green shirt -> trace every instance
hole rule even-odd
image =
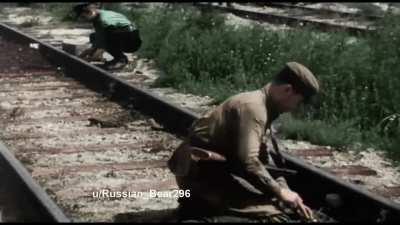
[[[127,17],[119,13],[107,10],[99,10],[99,15],[95,20],[93,23],[95,31],[95,42],[94,46],[100,48],[104,48],[105,46],[105,33],[107,28],[112,28],[110,27],[124,29],[127,31],[131,31],[136,30],[136,25],[130,21],[129,21]]]

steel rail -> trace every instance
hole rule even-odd
[[[324,205],[325,199],[327,194],[337,194],[343,203],[341,207],[335,209],[335,217],[340,221],[345,221],[358,222],[362,221],[377,222],[381,220],[388,222],[400,221],[400,205],[392,201],[374,194],[355,185],[338,178],[332,174],[329,173],[308,164],[304,161],[282,152],[283,157],[286,159],[286,165],[298,172],[297,176],[288,177],[288,182],[292,184],[291,187],[296,190],[304,196],[305,201],[317,206],[318,205]]]
[[[332,15],[341,15],[349,17],[354,17],[365,18],[371,20],[378,20],[383,18],[383,16],[373,15],[368,15],[360,13],[348,12],[339,11],[330,9],[325,9],[323,8],[319,9],[306,6],[293,5],[291,4],[280,2],[259,2],[253,4],[260,5],[264,5],[273,7],[286,8],[290,8],[303,10],[312,12],[329,14]]]
[[[107,92],[112,99],[124,102],[140,110],[144,113],[151,116],[166,129],[182,135],[186,133],[187,129],[195,119],[200,118],[195,114],[182,108],[169,103],[156,96],[130,84],[101,69],[94,66],[68,53],[57,49],[34,38],[28,36],[15,29],[0,23],[0,30],[1,34],[21,41],[26,44],[33,43],[38,43],[40,52],[55,64],[63,68],[66,74],[79,80],[89,87],[94,89]],[[400,205],[389,200],[374,195],[368,191],[363,190],[356,186],[348,183],[322,170],[307,164],[304,161],[284,153],[282,153],[286,161],[288,168],[297,170],[298,174],[288,179],[289,183],[293,183],[292,187],[304,196],[305,200],[315,206],[327,205],[323,202],[327,194],[332,193],[338,194],[343,200],[344,205],[337,209],[338,213],[337,217],[344,221],[371,221],[376,222],[377,220],[390,221],[400,221]],[[81,73],[81,77],[76,75]],[[96,80],[95,84],[92,80]]]
[[[24,214],[23,218],[17,218],[27,222],[37,222],[41,221],[52,222],[70,222],[70,220],[66,217],[62,211],[47,194],[33,179],[30,174],[25,168],[21,162],[17,160],[14,156],[4,144],[4,143],[0,141],[0,169],[4,170],[3,172],[8,178],[6,181],[2,180],[7,185],[11,185],[10,189],[20,191],[15,197],[14,201],[18,201],[18,205],[22,205],[23,209],[17,209],[20,210],[24,210]],[[20,193],[22,193],[29,193],[26,195]],[[2,176],[2,179],[6,178]]]
[[[264,21],[273,23],[280,24],[284,23],[290,26],[299,27],[310,26],[325,32],[345,31],[352,35],[357,36],[362,36],[374,31],[373,29],[367,29],[350,26],[346,26],[342,25],[323,22],[310,20],[308,19],[303,19],[291,16],[271,14],[246,10],[229,7],[225,7],[221,6],[198,3],[197,2],[196,6],[202,8],[214,9],[229,12],[239,16],[254,20],[260,21]]]

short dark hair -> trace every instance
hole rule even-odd
[[[88,11],[88,7],[89,7],[91,3],[80,3],[76,5],[73,8],[73,12],[75,13],[75,17],[78,18],[83,12],[87,12]]]

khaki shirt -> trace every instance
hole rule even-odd
[[[273,179],[262,163],[259,158],[260,150],[260,146],[266,133],[266,129],[269,129],[272,121],[278,117],[279,113],[274,111],[273,104],[268,94],[269,84],[261,89],[238,94],[230,98],[220,105],[195,122],[191,128],[190,133],[190,139],[195,138],[209,146],[211,150],[221,154],[227,158],[227,162],[235,173],[247,180],[249,183],[262,192],[270,196],[276,194],[280,188],[279,184]]]

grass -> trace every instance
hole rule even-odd
[[[289,139],[300,140],[307,140],[315,144],[326,145],[334,147],[337,149],[342,150],[348,148],[350,145],[352,148],[362,141],[362,133],[358,130],[354,128],[354,124],[349,121],[340,122],[334,126],[330,125],[325,122],[321,120],[303,119],[298,119],[293,117],[289,114],[284,114],[278,119],[282,121],[282,129],[285,137]]]
[[[48,11],[59,21],[62,22],[71,22],[75,21],[74,15],[72,11],[72,7],[77,3],[48,3],[46,6]]]
[[[289,61],[297,61],[307,66],[316,74],[322,85],[322,91],[318,100],[312,106],[302,109],[305,114],[295,113],[293,118],[284,117],[283,133],[286,137],[309,140],[317,144],[330,145],[342,148],[359,142],[386,150],[395,160],[400,160],[400,154],[396,152],[400,146],[400,126],[392,121],[389,131],[382,132],[382,121],[389,116],[398,114],[400,110],[400,75],[400,20],[398,16],[388,15],[379,23],[379,31],[365,38],[356,39],[344,33],[336,33],[322,34],[309,27],[299,30],[270,32],[259,26],[235,28],[224,23],[224,18],[216,14],[197,10],[188,3],[170,4],[169,9],[157,8],[152,10],[144,9],[131,9],[114,6],[116,10],[122,12],[138,25],[144,41],[139,53],[143,57],[154,58],[160,67],[167,75],[158,80],[157,85],[174,87],[183,92],[188,92],[200,95],[207,95],[215,99],[217,104],[229,96],[243,91],[261,88],[267,82]]]

